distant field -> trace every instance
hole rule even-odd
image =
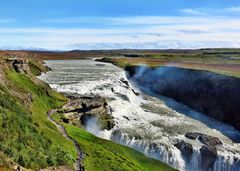
[[[208,51],[204,50],[188,51],[182,51],[176,52],[172,51],[170,52],[148,53],[137,53],[123,54],[123,56],[107,58],[105,58],[101,61],[109,62],[114,64],[123,68],[128,65],[147,65],[151,67],[164,66],[171,66],[184,68],[188,68],[200,70],[205,70],[231,76],[240,77],[240,54],[239,50],[227,50],[219,49],[221,50],[216,50]]]
[[[35,51],[0,51],[0,56],[28,56],[31,58],[35,58],[43,60],[47,60],[50,59],[54,60],[65,59],[63,60],[70,59],[97,58],[111,58],[109,59],[105,59],[105,61],[113,63],[123,68],[126,65],[148,65],[152,67],[161,66],[173,66],[185,68],[189,68],[202,70],[206,70],[236,77],[240,77],[240,49],[200,49],[198,50],[98,50],[84,51],[78,50],[66,52]]]

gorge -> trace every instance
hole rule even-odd
[[[125,71],[122,69],[107,63],[100,63],[90,59],[86,60],[72,60],[46,61],[46,65],[53,70],[40,76],[41,79],[48,83],[51,87],[60,92],[69,93],[76,93],[82,95],[89,95],[94,94],[105,98],[111,110],[116,125],[110,130],[94,130],[92,133],[100,137],[111,140],[138,150],[150,157],[160,160],[180,170],[195,170],[204,171],[208,169],[219,171],[224,170],[237,171],[240,167],[240,154],[238,141],[240,136],[239,131],[233,127],[221,122],[215,120],[207,116],[192,109],[185,105],[174,100],[161,95],[152,88],[159,88],[159,81],[152,76],[152,70],[145,67],[141,67],[137,68],[138,72],[134,69],[127,69],[130,77],[127,77]],[[166,72],[166,77],[171,78],[171,72]],[[191,88],[188,83],[183,89]],[[139,77],[139,74],[146,74]],[[172,90],[170,86],[165,86]]]

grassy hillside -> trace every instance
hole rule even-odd
[[[76,154],[74,146],[71,142],[66,140],[58,131],[56,127],[52,123],[48,121],[46,115],[48,110],[59,107],[64,103],[65,99],[60,95],[50,89],[49,87],[38,84],[33,81],[30,76],[25,75],[21,73],[16,72],[10,68],[6,67],[4,72],[5,72],[6,85],[0,85],[0,141],[1,139],[0,149],[5,155],[20,165],[26,168],[36,169],[45,168],[49,166],[66,165],[73,165]],[[0,165],[7,165],[7,163],[4,164],[4,158],[0,156]]]
[[[173,171],[175,170],[164,164],[159,161],[152,159],[148,158],[143,154],[132,149],[115,143],[111,141],[105,140],[97,137],[75,126],[69,124],[65,124],[62,122],[60,120],[59,114],[55,114],[54,117],[59,123],[63,124],[67,131],[70,136],[75,139],[79,143],[81,147],[84,152],[84,165],[87,170],[94,171],[98,171],[119,170],[119,171],[123,170],[127,170],[131,171],[135,170],[138,171],[142,170],[149,171]]]
[[[77,153],[74,144],[63,137],[57,128],[47,118],[47,112],[52,109],[61,108],[67,99],[60,94],[54,91],[46,84],[36,79],[36,75],[43,71],[47,70],[38,61],[30,59],[28,61],[27,71],[18,72],[14,69],[13,64],[4,58],[0,59],[0,142],[0,170],[9,170],[20,166],[29,169],[37,170],[43,168],[66,165],[72,167],[77,157]],[[90,171],[103,170],[160,170],[167,171],[173,169],[164,164],[159,161],[147,158],[142,154],[136,151],[118,144],[98,138],[87,132],[71,125],[64,125],[69,135],[79,143],[85,155],[83,163],[85,168]],[[21,63],[19,66],[23,67]]]

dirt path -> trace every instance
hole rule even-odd
[[[53,114],[57,112],[57,109],[53,109],[48,112],[48,120],[50,120],[55,126],[56,124],[56,126],[64,137],[69,140],[73,142],[77,151],[78,155],[78,157],[75,164],[75,170],[78,171],[84,171],[84,167],[82,162],[84,155],[83,157],[83,153],[80,147],[80,146],[76,140],[70,137],[67,133],[65,128],[54,120],[52,117],[52,113]]]

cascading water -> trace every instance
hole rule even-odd
[[[52,68],[53,70],[39,77],[47,83],[53,88],[60,92],[84,94],[97,94],[106,98],[111,109],[116,125],[112,131],[102,131],[98,136],[115,141],[133,148],[144,153],[148,156],[162,161],[172,166],[181,170],[192,171],[203,171],[201,160],[203,161],[200,150],[203,145],[198,141],[193,141],[186,138],[184,134],[188,132],[195,132],[206,133],[212,136],[217,137],[222,141],[223,145],[217,146],[217,157],[214,162],[211,170],[218,171],[240,171],[240,144],[234,143],[226,136],[222,132],[231,130],[231,134],[240,138],[240,132],[227,125],[216,121],[190,109],[189,108],[170,99],[167,99],[168,103],[175,105],[182,109],[182,112],[178,112],[167,106],[166,99],[145,94],[138,90],[134,84],[129,82],[123,70],[110,64],[98,65],[99,63],[92,60],[69,60],[65,61],[46,61],[46,65]],[[180,150],[174,145],[180,141],[184,141],[192,145],[192,154],[184,156]],[[214,125],[221,127],[221,131],[214,129]],[[207,120],[208,124],[201,122],[201,119]],[[184,112],[187,111],[188,115]]]

